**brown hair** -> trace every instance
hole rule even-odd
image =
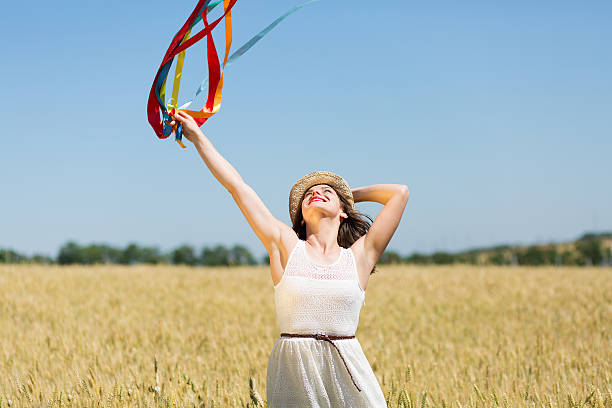
[[[340,200],[342,210],[348,215],[348,218],[342,218],[338,232],[337,241],[340,247],[348,248],[357,240],[362,236],[366,234],[374,220],[366,214],[351,208],[350,203],[340,194],[334,189]],[[299,239],[306,240],[306,225],[301,224],[303,219],[302,212],[302,198],[296,214],[296,220],[292,228],[297,234]],[[376,266],[375,264],[370,274],[376,273]]]

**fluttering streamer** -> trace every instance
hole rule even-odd
[[[231,10],[238,0],[199,0],[197,4],[185,23],[175,35],[167,51],[157,72],[149,94],[147,109],[148,120],[154,131],[161,140],[174,133],[176,141],[184,148],[182,141],[182,127],[178,123],[171,127],[167,122],[171,121],[177,109],[193,117],[197,124],[201,126],[219,110],[223,86],[225,67],[233,63],[288,16],[303,7],[318,0],[309,0],[297,5],[286,12],[249,40],[233,53],[229,54],[232,42],[232,27]],[[185,50],[199,41],[206,36],[206,51],[208,74],[197,89],[193,98],[179,107],[177,106],[181,78],[185,57]],[[224,19],[225,33],[225,51],[222,65],[220,62],[212,34],[213,29]],[[168,75],[175,57],[177,56],[171,98],[166,102],[165,86]],[[192,104],[194,99],[207,88],[208,84],[208,90],[207,99],[202,109],[198,111],[186,109]],[[217,5],[223,3],[224,13],[209,25],[207,16]],[[201,20],[205,27],[195,35],[190,37],[192,30]]]

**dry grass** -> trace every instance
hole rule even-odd
[[[267,360],[278,331],[274,309],[272,285],[267,267],[223,268],[84,266],[69,267],[0,265],[0,406],[182,406],[223,407],[264,405]],[[392,407],[612,407],[612,270],[599,268],[424,267],[381,266],[368,285],[357,336]]]

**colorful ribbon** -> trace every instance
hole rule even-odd
[[[175,35],[164,57],[153,82],[149,96],[147,108],[148,120],[156,134],[161,139],[166,138],[174,132],[176,141],[184,148],[182,141],[182,128],[180,124],[176,124],[172,127],[166,122],[170,122],[176,110],[180,110],[192,116],[199,127],[219,110],[223,86],[224,69],[247,51],[285,18],[306,5],[319,0],[309,0],[292,8],[244,44],[229,57],[232,40],[232,32],[231,9],[238,0],[223,0],[224,14],[209,24],[207,20],[207,14],[222,1],[199,0],[196,6],[183,26]],[[203,80],[192,99],[180,107],[177,107],[179,91],[186,49],[199,41],[206,36],[207,41],[207,55],[208,77]],[[220,64],[211,31],[224,19],[225,29],[225,51],[222,65]],[[165,103],[165,88],[167,77],[174,59],[178,55],[175,71],[171,98],[169,102]],[[200,111],[186,110],[197,96],[205,89],[208,83],[208,95],[204,106]],[[190,38],[193,27],[202,20],[205,28]]]

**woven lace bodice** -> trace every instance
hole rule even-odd
[[[306,253],[305,245],[306,241],[300,239],[291,252],[283,275],[280,282],[274,286],[275,303],[280,332],[307,334],[321,333],[331,335],[354,335],[357,328],[360,310],[364,303],[365,293],[360,287],[354,255],[350,248],[341,248],[340,256],[334,263],[326,265],[313,262]]]

